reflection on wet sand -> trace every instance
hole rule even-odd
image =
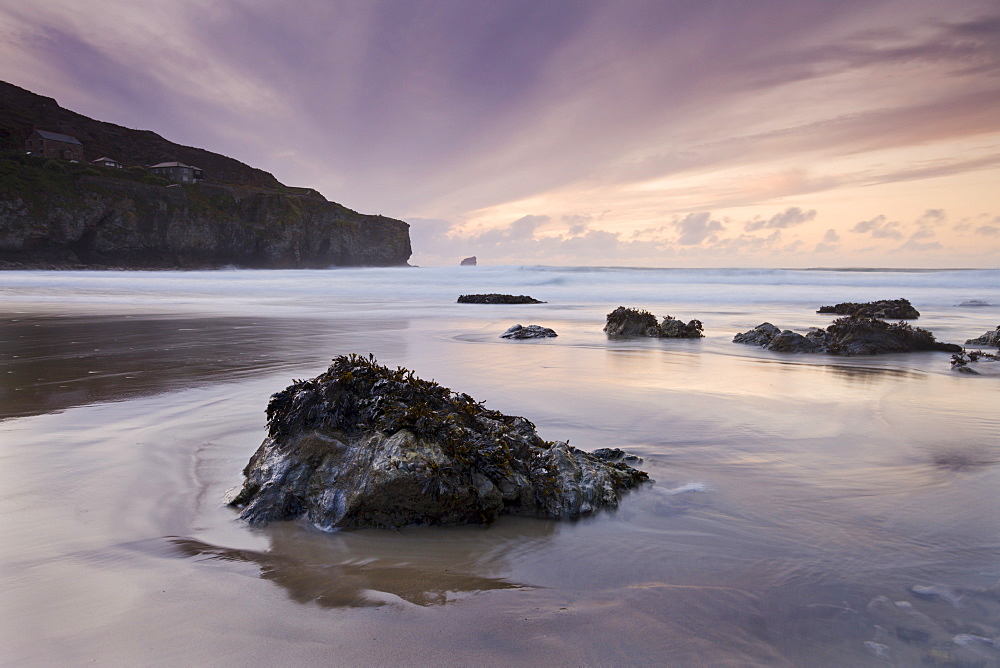
[[[379,592],[393,595],[418,606],[442,605],[454,599],[456,594],[503,589],[516,589],[526,587],[500,578],[490,578],[469,574],[416,566],[404,562],[380,560],[345,561],[337,563],[317,562],[278,552],[261,552],[215,546],[192,539],[176,538],[169,541],[184,556],[256,564],[260,570],[260,577],[284,588],[291,599],[299,603],[315,603],[325,608],[350,607],[375,607],[391,602],[377,596]]]
[[[0,419],[42,414],[75,406],[108,401],[116,401],[223,380],[241,378],[283,367],[329,359],[343,351],[330,345],[331,337],[368,331],[374,325],[363,321],[335,322],[317,319],[298,320],[271,318],[228,317],[198,318],[186,317],[110,316],[0,315]],[[381,330],[407,328],[406,321],[397,321],[388,326],[382,321],[376,325]]]
[[[876,366],[858,366],[843,364],[826,364],[820,367],[823,371],[853,384],[862,385],[868,385],[890,379],[903,379],[917,376],[919,373],[905,369]]]
[[[226,547],[187,537],[169,537],[170,554],[204,560],[253,564],[259,569],[260,577],[281,586],[297,603],[315,603],[325,608],[348,607],[373,607],[397,602],[395,597],[419,606],[443,605],[473,593],[492,590],[535,588],[491,574],[509,571],[508,557],[527,541],[536,549],[555,533],[554,523],[543,521],[509,523],[504,532],[506,540],[477,527],[407,529],[400,532],[379,531],[341,532],[332,534],[307,530],[299,522],[276,523],[255,531],[267,536],[270,546],[265,550]]]

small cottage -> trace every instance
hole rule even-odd
[[[204,178],[202,169],[178,162],[163,162],[149,167],[148,169],[155,174],[179,183],[196,183]]]
[[[119,169],[123,169],[124,165],[120,162],[111,158],[107,157],[102,157],[95,160],[91,161],[91,163],[99,166]]]
[[[34,130],[24,142],[27,153],[43,157],[61,159],[79,162],[83,156],[83,147],[81,142],[74,137],[68,135],[42,130]]]

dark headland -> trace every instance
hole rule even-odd
[[[148,130],[134,130],[89,118],[59,106],[55,100],[0,81],[0,268],[205,268],[231,266],[254,268],[321,268],[333,266],[404,266],[411,255],[408,223],[393,218],[359,213],[327,199],[313,189],[284,186],[272,174],[211,151],[175,144]],[[54,153],[52,147],[73,149]],[[29,155],[27,141],[35,140]]]

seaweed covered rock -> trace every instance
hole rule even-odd
[[[984,345],[1000,347],[1000,325],[998,325],[996,329],[992,331],[988,331],[980,336],[966,341],[966,345]]]
[[[889,320],[917,319],[921,315],[906,298],[891,300],[882,300],[864,303],[854,303],[850,302],[840,303],[833,306],[822,306],[816,313],[866,317]]]
[[[962,350],[960,346],[936,341],[932,333],[922,328],[916,328],[901,322],[892,324],[876,318],[850,316],[836,319],[827,329],[814,329],[803,335],[787,330],[782,331],[770,323],[764,323],[749,331],[735,335],[733,342],[755,345],[780,352],[821,353],[844,356],[869,355],[898,352],[929,351],[958,352]]]
[[[789,330],[782,330],[769,322],[765,322],[746,332],[735,335],[733,342],[759,346],[770,350],[801,353],[812,352],[825,352],[825,330],[812,330],[804,336]]]
[[[822,352],[824,348],[824,339],[822,330],[811,330],[804,335],[788,330],[783,330],[772,338],[767,347],[768,349],[780,352],[807,353]]]
[[[245,481],[229,503],[241,509],[241,518],[252,523],[301,518],[322,528],[351,527],[396,527],[414,524],[489,523],[504,514],[568,519],[618,504],[621,493],[648,479],[647,474],[620,463],[607,463],[564,442],[543,441],[528,420],[487,409],[471,397],[414,376],[412,371],[382,367],[371,357],[350,356],[337,357],[327,371],[313,379],[299,381],[272,396],[267,408],[268,434],[244,470]]]
[[[612,336],[634,336],[657,337],[660,331],[657,319],[653,314],[645,310],[628,308],[621,306],[607,315],[607,321],[603,331]]]
[[[781,333],[782,330],[769,322],[765,322],[746,332],[736,334],[732,342],[758,346],[767,348],[774,337]]]
[[[641,309],[634,309],[621,306],[607,315],[607,321],[603,331],[612,336],[633,336],[667,338],[700,338],[704,336],[702,323],[698,320],[692,320],[686,324],[681,321],[670,316],[665,316],[662,322],[658,322],[656,316],[649,312]]]
[[[988,367],[991,371],[995,372],[1000,369],[1000,355],[985,352],[980,350],[968,351],[962,351],[956,354],[952,355],[951,365],[953,370],[962,373],[974,375],[980,375],[981,371],[978,369],[984,369]],[[985,363],[980,367],[979,362]]]
[[[660,336],[664,338],[701,338],[704,336],[703,331],[703,325],[700,320],[693,319],[685,324],[680,320],[668,315],[664,317],[660,324]]]
[[[938,342],[930,331],[901,322],[897,323],[889,323],[872,317],[845,317],[835,320],[826,330],[828,335],[827,352],[837,355],[868,355],[897,352],[931,351],[956,352],[962,351],[960,345]]]
[[[512,295],[493,293],[487,294],[476,294],[462,295],[457,299],[457,303],[497,304],[534,304],[547,303],[526,295]]]
[[[515,324],[506,330],[499,338],[512,339],[549,338],[558,336],[556,332],[552,329],[536,325],[523,326],[519,324]]]

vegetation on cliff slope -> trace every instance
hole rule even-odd
[[[59,106],[55,100],[0,81],[0,268],[61,267],[212,267],[228,265],[268,268],[405,265],[411,253],[407,223],[381,216],[361,214],[326,199],[313,189],[285,186],[267,172],[211,151],[175,144],[150,131],[135,130],[88,118]],[[24,154],[24,140],[37,128],[72,135],[83,144],[83,163],[40,158]],[[175,184],[147,170],[145,165],[174,160],[202,168],[206,180],[197,184]],[[127,168],[115,169],[93,165],[89,161],[106,156],[119,160]]]
[[[197,185],[173,184],[139,167],[121,170],[45,159],[10,151],[0,153],[0,267],[114,266],[128,268],[213,267],[229,265],[268,268],[404,265],[411,254],[407,223],[389,218],[361,214],[311,193],[282,192],[245,186],[204,183]]]

